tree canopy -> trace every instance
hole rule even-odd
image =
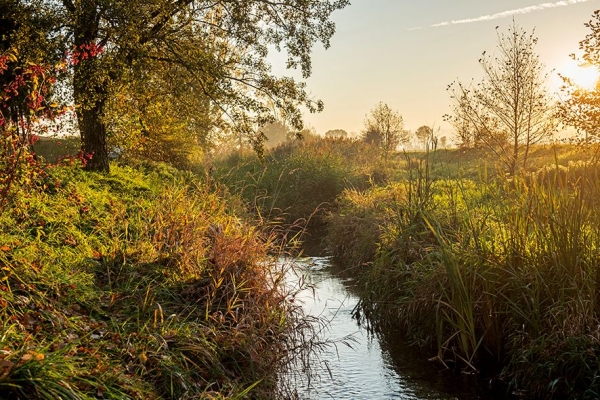
[[[433,139],[433,129],[426,125],[424,125],[420,127],[415,131],[415,135],[418,140],[423,146],[425,148],[428,141],[432,139]]]
[[[163,90],[176,79],[187,88],[186,99],[195,99],[187,103],[195,117],[185,122],[191,131],[199,129],[204,137],[209,133],[208,125],[240,135],[258,147],[264,138],[257,133],[259,127],[275,121],[274,104],[279,114],[297,130],[302,129],[301,106],[312,112],[323,110],[323,102],[311,98],[306,91],[304,82],[274,75],[266,58],[269,51],[284,51],[287,55],[287,67],[300,70],[304,79],[311,75],[311,50],[319,42],[327,49],[336,26],[330,19],[331,13],[348,5],[350,0],[312,0],[275,2],[264,0],[199,0],[136,0],[120,1],[98,0],[24,0],[17,3],[37,3],[31,10],[31,15],[51,15],[54,23],[46,29],[45,36],[61,47],[69,50],[72,92],[77,109],[77,116],[84,152],[93,154],[89,169],[108,171],[107,138],[121,128],[125,115],[130,128],[137,126],[138,134],[152,134],[144,118],[148,119],[150,107],[114,118],[110,103],[121,95],[121,100],[138,106],[145,100],[145,93],[135,82],[144,82],[147,91],[152,87],[155,110],[162,104],[182,104],[182,95],[172,95]]]
[[[600,136],[600,86],[599,88],[600,81],[596,83],[596,86],[590,90],[580,87],[568,77],[563,77],[564,82],[563,91],[566,95],[564,100],[560,105],[560,112],[563,122],[574,127],[581,133],[585,134],[586,141],[594,139],[597,140]],[[583,40],[579,42],[579,47],[583,52],[582,59],[578,61],[582,64],[600,69],[600,9],[594,12],[592,20],[585,24],[591,31]],[[575,54],[571,56],[575,59]]]
[[[326,132],[325,133],[325,137],[338,138],[347,138],[348,136],[348,132],[343,129],[333,129]]]
[[[409,133],[404,130],[404,124],[402,116],[399,112],[394,110],[386,103],[381,102],[366,116],[365,123],[365,129],[363,133],[363,140],[381,148],[383,157],[387,159],[390,152],[394,151],[400,143],[406,143],[409,139]]]

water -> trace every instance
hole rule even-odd
[[[406,345],[403,341],[388,335],[384,338],[370,334],[352,318],[352,312],[358,302],[358,297],[349,290],[351,282],[335,276],[330,271],[329,259],[321,257],[314,257],[300,260],[300,272],[305,280],[313,286],[314,290],[305,290],[297,297],[309,315],[321,317],[329,321],[326,327],[317,328],[319,340],[334,342],[312,360],[310,364],[317,376],[309,382],[305,379],[298,380],[295,384],[299,399],[452,399],[469,400],[490,398],[473,377],[440,370],[438,366],[427,361],[427,354]],[[300,279],[296,276],[290,279],[292,284]]]

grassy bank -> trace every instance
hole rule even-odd
[[[386,180],[391,170],[384,165],[376,149],[361,142],[344,139],[325,139],[313,137],[300,141],[288,142],[268,152],[262,160],[253,153],[236,154],[215,161],[215,177],[236,193],[240,195],[253,210],[267,220],[280,222],[289,225],[297,224],[304,225],[309,224],[313,227],[323,227],[323,216],[331,209],[336,198],[347,188],[357,188],[361,190]]]
[[[494,179],[435,179],[426,171],[415,171],[413,178],[364,191],[348,190],[338,199],[339,209],[330,216],[328,242],[334,256],[347,266],[352,266],[364,289],[362,310],[374,323],[406,332],[415,342],[438,349],[435,359],[447,366],[498,375],[509,390],[527,398],[598,398],[600,394],[600,318],[599,306],[600,270],[600,221],[598,210],[600,195],[600,169],[595,162],[569,162],[566,157],[564,165],[552,164],[552,157],[547,156],[547,167],[521,178],[509,179],[500,176]]]
[[[132,166],[113,165],[111,175],[85,173],[76,166],[55,166],[34,184],[16,189],[0,218],[0,398],[86,398],[237,398],[249,392],[252,399],[273,397],[277,368],[287,356],[294,327],[293,309],[281,287],[278,274],[270,266],[271,240],[259,229],[238,218],[235,201],[195,177],[162,165],[145,164]]]
[[[268,219],[288,222],[318,216],[313,228],[327,230],[326,247],[345,271],[356,278],[362,288],[361,312],[373,326],[404,333],[414,342],[428,349],[441,366],[482,374],[521,398],[600,398],[600,269],[600,214],[600,171],[597,146],[533,146],[528,170],[520,177],[510,178],[496,168],[494,157],[482,151],[443,150],[397,154],[385,165],[377,153],[361,142],[314,140],[301,144],[288,144],[269,153],[262,162],[255,158],[234,156],[217,165],[217,176]]]

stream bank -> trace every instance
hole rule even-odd
[[[295,272],[290,274],[289,281],[292,286],[303,280],[311,287],[301,292],[297,297],[308,315],[326,321],[317,327],[317,341],[329,343],[321,353],[313,355],[310,364],[314,375],[311,379],[296,377],[295,384],[297,399],[355,399],[359,398],[382,399],[432,399],[447,400],[451,399],[470,400],[491,398],[491,394],[476,377],[440,369],[438,365],[427,361],[427,356],[422,350],[408,345],[399,335],[372,333],[363,325],[358,324],[352,314],[359,301],[356,286],[350,278],[344,278],[335,273],[328,257],[307,257],[298,260]]]

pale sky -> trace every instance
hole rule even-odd
[[[600,8],[600,0],[504,0],[500,1],[482,0],[352,0],[352,5],[332,15],[338,29],[327,51],[318,46],[313,50],[313,74],[307,81],[309,93],[325,102],[325,109],[321,114],[305,114],[305,124],[314,127],[321,134],[331,129],[343,129],[349,132],[361,132],[365,115],[382,100],[403,115],[406,128],[413,130],[424,124],[442,128],[443,134],[450,133],[450,127],[443,122],[442,116],[449,112],[449,100],[446,86],[457,79],[467,83],[473,78],[479,80],[482,75],[478,60],[484,50],[489,54],[494,53],[497,41],[496,26],[505,33],[514,18],[517,24],[529,32],[534,28],[539,41],[536,49],[548,71],[552,69],[565,72],[569,66],[573,69],[575,64],[570,61],[569,54],[578,52],[578,43],[590,30],[583,25],[592,18],[593,11]],[[271,56],[274,62],[274,72],[280,75],[294,75],[282,68],[277,56]]]

